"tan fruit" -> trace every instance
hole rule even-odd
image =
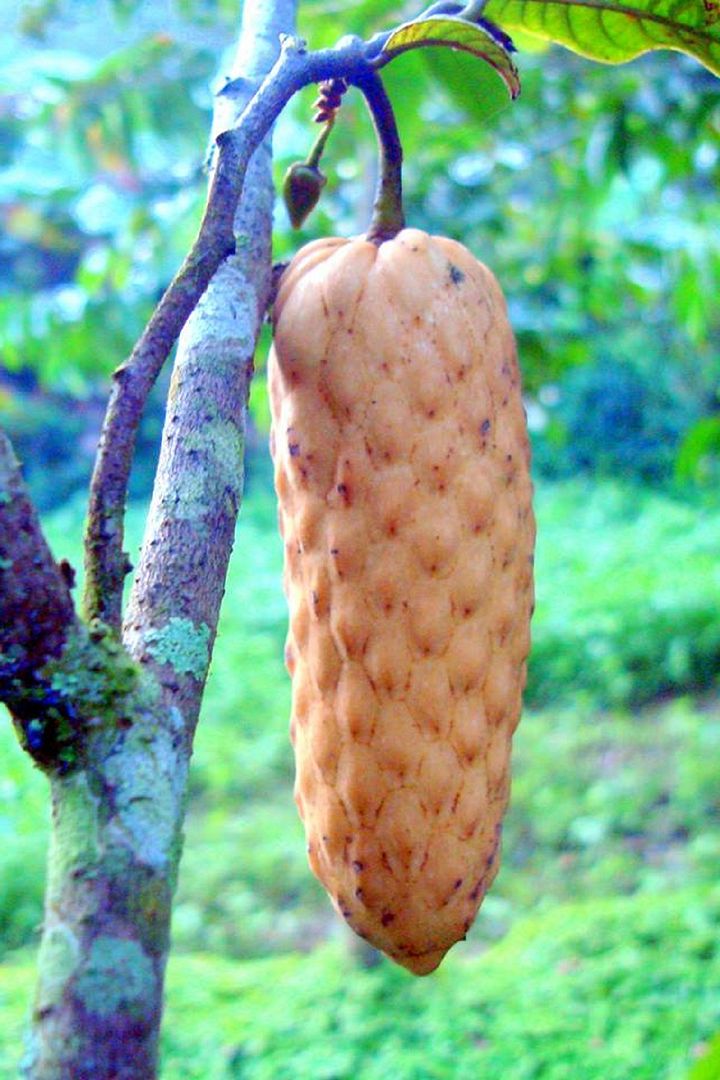
[[[528,444],[515,347],[502,294],[492,274],[458,243],[408,228],[379,246],[361,239],[315,241],[299,252],[283,276],[275,308],[275,337],[269,365],[274,456],[290,617],[286,659],[293,680],[292,735],[297,761],[296,800],[306,828],[310,865],[354,931],[416,974],[432,972],[451,945],[464,937],[498,868],[501,821],[508,797],[510,741],[520,715],[533,599],[532,565],[534,538]]]

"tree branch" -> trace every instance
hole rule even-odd
[[[261,285],[222,297],[222,287],[233,283],[234,265],[246,259],[259,262],[261,282],[268,276],[271,186],[264,182],[266,223],[262,238],[251,232],[256,223],[241,212],[237,221],[239,255],[224,263],[194,314],[179,349],[164,443],[171,456],[176,430],[197,487],[176,509],[173,525],[185,510],[190,524],[203,502],[203,469],[210,461],[203,440],[212,447],[212,471],[220,474],[216,486],[208,475],[208,516],[196,522],[208,531],[203,549],[191,528],[181,550],[174,546],[176,535],[149,538],[148,575],[137,575],[157,599],[155,571],[167,560],[182,576],[167,600],[176,612],[179,592],[195,576],[199,598],[187,610],[188,618],[176,616],[144,633],[141,644],[150,661],[144,667],[131,659],[117,637],[97,621],[87,634],[82,626],[45,674],[71,691],[83,721],[83,755],[78,767],[52,775],[53,812],[46,905],[32,1036],[23,1069],[29,1080],[52,1080],[81,1076],[87,1080],[152,1080],[155,1074],[172,899],[178,867],[191,745],[189,718],[203,686],[215,620],[210,608],[216,593],[204,583],[210,579],[222,593],[225,566],[215,550],[230,546],[228,523],[235,520],[232,494],[222,485],[238,485],[231,472],[238,455],[224,456],[234,446],[233,422],[243,408],[247,358],[227,341],[227,314],[245,306],[257,322],[264,295]],[[244,0],[245,49],[255,45],[251,14],[260,6],[287,20],[292,1]],[[185,382],[202,388],[202,402],[187,400]],[[160,468],[158,484],[176,477]],[[254,161],[248,172],[248,184],[256,182]],[[209,376],[209,385],[194,377],[195,370]],[[110,431],[127,407],[113,413]],[[151,369],[141,366],[140,382]],[[262,163],[267,175],[267,151]]]
[[[10,442],[5,434],[0,431],[0,598],[0,664],[6,672],[13,668],[33,673],[43,667],[47,660],[60,654],[69,630],[76,620],[68,582],[68,575],[54,560],[44,538],[36,512],[31,502]]]
[[[274,202],[270,145],[266,139],[250,159],[245,186],[234,223],[237,251],[221,267],[180,335],[173,374],[156,480],[140,559],[125,620],[124,637],[132,654],[157,675],[179,708],[190,734],[194,728],[213,644],[243,486],[245,414],[255,346],[270,290],[272,214]],[[214,128],[233,128],[246,105],[238,90],[256,86],[255,76],[270,67],[277,51],[279,19],[293,26],[294,5],[251,0],[243,8],[243,30],[230,84],[218,96]],[[248,48],[248,41],[266,41],[265,49]],[[233,149],[228,147],[219,150],[218,166]],[[195,662],[187,661],[188,649]]]
[[[357,38],[345,38],[335,48],[309,54],[301,41],[285,36],[278,61],[238,119],[235,127],[217,134],[217,152],[205,214],[191,252],[165,294],[129,359],[117,369],[100,441],[92,483],[85,543],[86,584],[83,608],[87,618],[97,617],[116,629],[120,626],[123,583],[130,566],[123,549],[125,500],[137,429],[149,392],[180,331],[219,267],[235,247],[233,221],[250,159],[291,97],[305,85],[340,76],[361,87],[371,87],[378,66],[377,49]],[[240,96],[247,88],[247,77],[230,81],[222,92],[225,97]]]
[[[70,592],[71,568],[55,562],[42,533],[36,512],[31,502],[9,440],[0,431],[0,699],[10,710],[21,744],[40,766],[48,770],[65,768],[74,756],[79,727],[73,703],[54,688],[46,676],[47,665],[61,656],[67,641],[78,629]]]

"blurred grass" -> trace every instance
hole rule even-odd
[[[646,489],[607,482],[589,484],[571,483],[538,487],[535,507],[539,523],[537,547],[537,608],[533,624],[533,647],[530,660],[527,702],[542,706],[579,691],[588,691],[599,705],[629,705],[651,700],[658,695],[717,684],[720,667],[720,502],[715,498],[680,498]]]
[[[415,984],[385,966],[342,980],[342,929],[306,864],[303,835],[292,800],[292,757],[288,739],[289,683],[281,660],[286,622],[274,499],[258,480],[243,509],[192,767],[187,836],[174,920],[174,967],[166,1039],[166,1077],[374,1077],[389,1072],[401,1077],[490,1076],[561,1078],[680,1077],[689,1046],[720,1026],[716,956],[699,930],[717,918],[716,872],[720,857],[720,707],[715,694],[720,648],[720,518],[715,500],[684,501],[606,483],[588,489],[572,483],[541,486],[538,495],[537,607],[527,711],[516,737],[512,802],[505,825],[503,867],[468,941],[434,980]],[[7,724],[0,727],[0,953],[34,943],[41,917],[47,809],[44,780],[24,759]],[[29,997],[28,964],[7,951],[0,982],[0,1076],[14,1049],[20,1001]],[[55,554],[77,564],[81,509],[73,503],[52,515],[47,524]],[[480,1035],[452,1034],[451,1020],[466,1012],[478,1017]],[[129,550],[139,545],[143,509],[135,506],[129,516]],[[450,995],[447,1008],[431,994],[415,987],[438,986]],[[565,971],[561,943],[582,962]],[[702,983],[702,948],[716,982]],[[455,983],[467,979],[475,997],[464,999]],[[636,929],[652,923],[656,930],[638,942]],[[278,1001],[277,1008],[263,997],[268,984]],[[589,953],[605,934],[608,949]],[[340,1005],[354,1000],[354,1020]],[[701,685],[706,697],[689,696]]]
[[[544,915],[525,920],[502,942],[475,959],[450,956],[435,975],[420,981],[385,961],[373,970],[356,966],[342,946],[326,945],[305,956],[296,954],[234,962],[210,954],[174,955],[168,971],[168,1000],[162,1051],[164,1080],[387,1080],[474,1080],[478,1077],[550,1080],[679,1080],[720,1021],[720,889],[681,890],[660,896],[561,905]],[[25,953],[9,957],[0,975],[0,1076],[12,1076],[33,976],[32,963]]]

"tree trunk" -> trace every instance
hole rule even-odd
[[[71,625],[60,656],[47,659],[41,682],[72,699],[76,721],[82,728],[82,761],[51,770],[52,828],[45,913],[32,1032],[22,1071],[35,1080],[151,1080],[157,1073],[158,1040],[172,901],[179,862],[189,757],[212,648],[241,495],[245,408],[256,338],[269,291],[272,196],[269,145],[256,153],[236,221],[238,255],[227,261],[216,275],[181,338],[173,378],[159,468],[144,545],[127,616],[123,643],[103,624]],[[231,75],[254,81],[268,70],[277,54],[279,33],[293,31],[294,0],[245,0],[241,39]],[[219,98],[220,125],[230,126],[242,103]]]

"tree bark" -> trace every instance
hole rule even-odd
[[[241,494],[245,410],[255,342],[269,291],[272,195],[269,144],[256,153],[236,222],[238,255],[221,267],[182,337],[174,371],[157,480],[123,642],[114,630],[94,620],[87,629],[66,613],[70,629],[42,667],[42,681],[70,699],[83,732],[82,760],[69,769],[51,767],[52,820],[46,903],[32,1031],[22,1070],[32,1080],[147,1080],[156,1077],[164,976],[169,943],[171,906],[180,855],[189,757],[212,647]],[[245,77],[250,91],[275,60],[279,33],[293,31],[293,0],[247,0],[232,78]],[[220,124],[232,123],[227,101],[220,97]]]
[[[142,551],[125,619],[125,639],[132,654],[156,671],[161,682],[173,690],[192,736],[211,652],[242,492],[246,409],[255,345],[270,292],[272,215],[274,198],[271,170],[271,146],[268,138],[252,156],[235,222],[236,253],[224,262],[181,332],[169,396],[159,464]],[[294,0],[245,0],[242,32],[230,79],[247,79],[248,95],[220,95],[214,123],[215,131],[234,128],[251,91],[276,59],[279,32],[294,29]],[[183,629],[205,644],[205,667],[186,673],[170,662],[159,642],[176,639]]]

